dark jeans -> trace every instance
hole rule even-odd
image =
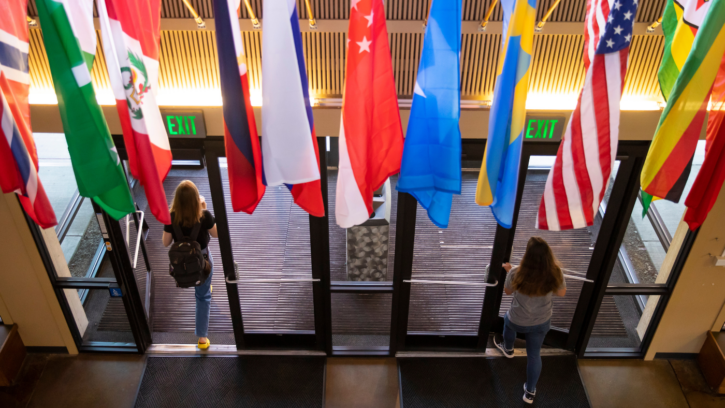
[[[542,324],[533,326],[520,326],[515,324],[510,321],[507,313],[504,318],[504,328],[503,332],[504,346],[506,350],[513,350],[514,346],[514,342],[517,333],[524,333],[526,338],[527,362],[527,374],[526,389],[531,392],[535,392],[537,383],[541,372],[542,366],[540,351],[545,337],[550,328],[550,320]]]

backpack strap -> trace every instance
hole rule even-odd
[[[201,223],[200,222],[196,222],[194,226],[191,233],[189,238],[193,241],[197,241],[198,243],[197,238],[200,231],[201,225]]]
[[[172,221],[172,225],[174,233],[175,233],[176,237],[177,240],[180,241],[186,237],[184,235],[179,224]]]

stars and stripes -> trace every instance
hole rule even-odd
[[[620,102],[627,65],[628,53],[637,6],[637,0],[617,0],[612,3],[606,0],[588,0],[585,27],[585,47],[584,60],[586,72],[585,83],[559,149],[554,166],[548,176],[538,215],[537,229],[562,230],[586,227],[592,225],[609,180],[616,155],[619,126]]]

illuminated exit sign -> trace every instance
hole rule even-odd
[[[524,130],[524,141],[560,141],[566,124],[565,116],[541,116],[527,115]]]
[[[203,112],[202,110],[172,110],[162,109],[161,112],[163,121],[169,138],[206,138],[206,130]]]

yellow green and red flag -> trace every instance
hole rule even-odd
[[[649,201],[645,194],[678,202],[684,188],[689,172],[690,165],[704,122],[711,91],[725,48],[725,0],[690,0],[681,10],[681,16],[673,33],[668,27],[665,32],[670,32],[672,37],[668,40],[670,47],[665,49],[665,55],[660,73],[660,81],[667,103],[661,117],[641,173],[641,182],[645,204],[644,213],[649,208]],[[689,18],[694,21],[694,17],[700,17],[702,22],[691,44],[691,49],[681,66],[677,65],[685,51],[682,47],[686,47],[688,35],[692,32]],[[675,69],[679,69],[679,73],[669,93],[665,93],[666,82],[662,81],[663,77],[670,78]],[[672,0],[667,6],[678,13],[677,5],[671,7]],[[663,73],[663,69],[671,71]]]

